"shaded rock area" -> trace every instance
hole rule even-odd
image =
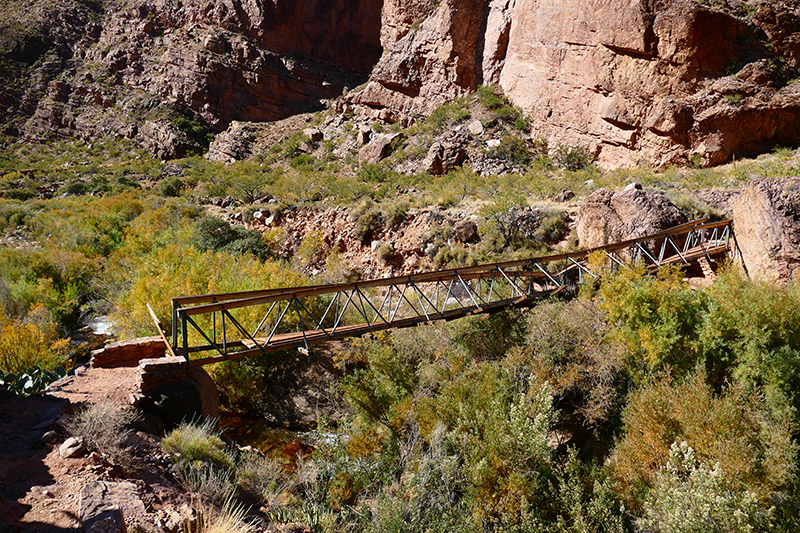
[[[39,1],[20,9],[21,2],[4,3],[0,25],[0,57],[9,62],[0,91],[0,125],[4,132],[35,140],[74,135],[88,139],[106,136],[130,137],[163,158],[181,157],[191,151],[200,152],[208,142],[206,132],[223,130],[234,120],[265,121],[325,108],[325,101],[362,82],[380,56],[381,1],[354,2],[350,0],[300,2],[272,1],[210,3],[199,1],[152,0],[127,5],[116,2],[86,3],[69,0]],[[205,133],[196,127],[205,124]]]
[[[187,496],[169,478],[168,468],[170,464],[161,449],[159,437],[142,433],[130,433],[123,444],[126,453],[136,465],[135,474],[130,478],[96,452],[62,455],[59,450],[73,439],[67,429],[77,409],[69,400],[45,394],[20,398],[0,388],[0,531],[42,533],[122,531],[174,532],[180,530],[192,515]],[[102,393],[89,397],[92,403],[104,401]],[[166,528],[159,527],[166,524],[169,517],[173,526]],[[98,378],[98,389],[103,389],[103,380]]]
[[[13,531],[12,525],[28,511],[29,507],[19,502],[26,494],[32,485],[37,484],[47,485],[55,481],[43,462],[49,451],[45,438],[45,434],[58,428],[58,422],[65,413],[71,411],[70,403],[62,399],[47,397],[34,397],[22,399],[0,387],[0,531]]]
[[[156,420],[145,421],[149,430],[154,424],[156,428],[168,431],[174,428],[182,422],[210,417],[219,417],[220,398],[215,385],[210,377],[204,369],[196,366],[189,373],[184,379],[177,381],[171,380],[163,384],[157,385],[144,392],[142,397],[137,398],[135,405],[143,412],[155,418]]]
[[[641,237],[667,229],[686,221],[678,208],[664,196],[660,194],[648,192],[633,184],[620,192],[613,192],[607,189],[600,189],[591,194],[578,212],[576,224],[577,234],[581,248],[592,248],[615,242]]]
[[[767,178],[753,181],[746,185],[733,204],[734,227],[737,243],[746,269],[749,275],[756,278],[772,280],[785,280],[793,277],[800,264],[800,177],[788,177],[786,178]]]
[[[332,391],[333,382],[341,376],[341,370],[334,364],[329,346],[312,346],[308,355],[295,351],[287,351],[273,361],[268,370],[269,380],[264,383],[262,392],[263,406],[260,412],[268,424],[291,429],[306,429],[315,426],[320,415],[324,415],[334,420],[341,420],[346,412],[339,399]]]

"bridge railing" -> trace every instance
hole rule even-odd
[[[201,365],[289,348],[307,349],[314,343],[354,336],[371,335],[378,331],[443,320],[450,320],[477,313],[490,313],[514,306],[530,306],[535,300],[562,292],[572,292],[586,278],[598,279],[603,273],[637,262],[654,271],[667,264],[689,265],[703,258],[712,261],[729,250],[731,232],[731,221],[712,222],[700,219],[648,236],[583,251],[382,279],[330,285],[296,287],[172,298],[171,351],[186,357],[190,365]],[[191,354],[213,353],[191,360]]]

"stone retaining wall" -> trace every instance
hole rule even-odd
[[[166,344],[160,336],[153,336],[120,341],[109,344],[103,348],[93,351],[90,363],[92,367],[108,368],[127,367],[136,367],[141,360],[164,357],[166,350]]]
[[[140,390],[144,395],[149,391],[161,386],[185,380],[188,376],[189,371],[184,357],[178,356],[171,356],[167,357],[144,359],[138,362],[139,377],[140,383]]]

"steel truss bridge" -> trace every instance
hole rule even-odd
[[[496,312],[510,307],[530,307],[535,301],[558,294],[568,296],[575,293],[580,282],[598,280],[610,272],[638,263],[652,273],[666,265],[676,265],[698,276],[707,275],[719,259],[730,251],[732,244],[731,221],[711,222],[701,219],[648,236],[583,251],[354,283],[298,287],[172,298],[171,341],[151,310],[155,322],[171,353],[185,357],[189,366],[197,366],[292,348],[306,352],[314,343],[373,334],[379,331],[455,319],[471,315]]]

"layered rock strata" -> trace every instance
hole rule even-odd
[[[496,83],[531,119],[531,137],[546,139],[550,147],[586,147],[605,167],[681,163],[711,165],[800,141],[800,85],[794,83],[800,58],[800,3],[796,0],[757,3],[753,0],[724,0],[710,4],[689,0],[314,0],[222,0],[217,2],[167,0],[85,2],[75,0],[39,1],[24,5],[16,0],[0,11],[0,50],[5,82],[0,89],[0,117],[3,131],[36,139],[77,134],[88,139],[108,135],[132,138],[166,158],[202,149],[206,143],[185,121],[199,119],[212,130],[221,131],[234,121],[270,121],[318,108],[373,74],[364,88],[350,93],[337,109],[350,112],[355,107],[371,118],[406,124],[485,83]]]

